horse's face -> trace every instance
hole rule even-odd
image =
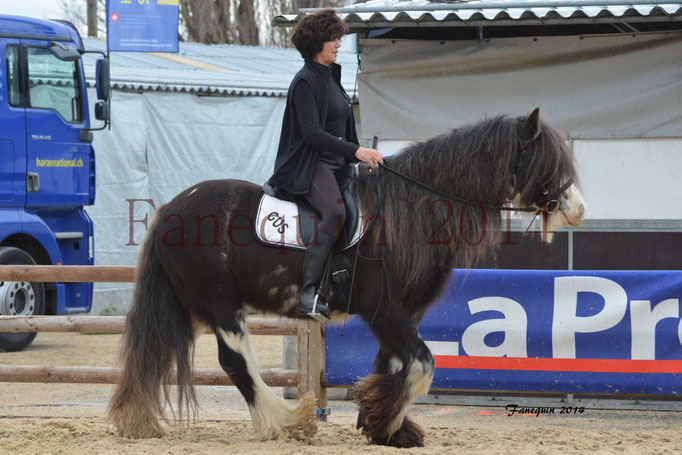
[[[515,170],[515,175],[525,170],[525,186],[516,196],[515,204],[536,207],[542,214],[542,225],[543,236],[546,241],[551,242],[555,230],[569,225],[578,226],[584,221],[586,206],[578,187],[573,183],[577,178],[572,152],[559,133],[539,120],[539,109],[535,109],[528,117],[522,120],[519,136],[526,150],[522,152],[521,167],[518,158]]]
[[[558,201],[559,205],[559,209],[554,213],[549,213],[547,216],[543,216],[543,234],[547,242],[551,242],[553,237],[553,233],[556,229],[565,227],[569,225],[575,227],[579,226],[584,220],[586,210],[586,206],[581,194],[577,187],[572,183],[565,192],[561,194]]]
[[[553,235],[555,230],[569,225],[575,227],[581,225],[584,220],[586,211],[586,205],[580,192],[576,185],[572,184],[558,197],[556,201],[552,200],[550,204],[550,209],[554,206],[559,207],[552,212],[541,212],[543,241],[551,243],[553,239]],[[518,193],[512,203],[518,207],[523,205],[520,199]],[[525,216],[529,223],[537,216],[531,213]],[[537,203],[533,205],[539,207],[544,204]]]

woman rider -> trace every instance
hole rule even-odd
[[[351,102],[340,82],[341,66],[335,63],[340,45],[340,38],[348,31],[348,27],[332,9],[325,9],[302,18],[293,29],[292,41],[304,60],[304,65],[294,77],[289,88],[274,173],[267,183],[277,191],[292,197],[303,196],[320,215],[320,221],[314,239],[305,251],[303,266],[303,283],[296,312],[300,314],[314,316],[318,313],[328,316],[331,312],[325,304],[313,304],[318,284],[330,253],[339,235],[345,219],[345,207],[340,201],[341,195],[335,174],[342,167],[354,162],[361,161],[368,163],[372,168],[378,163],[383,163],[383,155],[376,150],[359,146],[355,126]]]

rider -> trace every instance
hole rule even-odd
[[[345,206],[339,203],[341,195],[334,173],[349,163],[360,161],[366,162],[373,168],[378,163],[383,163],[383,155],[376,150],[359,146],[351,102],[340,82],[341,66],[335,63],[340,45],[340,38],[348,31],[348,27],[332,9],[325,9],[304,17],[298,22],[293,31],[292,41],[304,60],[304,65],[294,77],[289,88],[274,173],[267,183],[278,190],[292,196],[303,196],[319,214],[321,219],[313,240],[306,250],[303,265],[303,281],[296,313],[315,317],[318,313],[329,317],[330,311],[326,305],[320,304],[314,305],[316,290],[329,255],[340,233],[340,228],[345,220]]]

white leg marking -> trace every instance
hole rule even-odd
[[[314,422],[310,422],[301,415],[301,409],[288,403],[281,397],[277,395],[264,382],[259,373],[256,358],[253,352],[247,326],[242,321],[241,326],[242,334],[228,333],[221,329],[217,330],[220,336],[230,349],[242,355],[246,363],[248,373],[253,380],[254,388],[254,403],[249,406],[256,434],[262,440],[276,439],[288,435],[290,431],[300,430],[305,432],[306,428],[301,428],[306,424],[310,424],[314,427]]]
[[[410,363],[410,368],[408,372],[407,381],[410,386],[410,397],[415,399],[419,396],[427,393],[433,380],[434,368],[430,362],[414,361]]]
[[[392,356],[389,361],[389,372],[390,374],[394,374],[402,370],[404,365],[403,364],[403,363],[398,357]]]
[[[406,414],[409,408],[419,396],[427,393],[433,380],[434,368],[430,362],[423,362],[418,360],[414,360],[409,363],[406,381],[406,385],[408,389],[408,398],[405,402],[401,411],[388,427],[389,439],[402,425]]]

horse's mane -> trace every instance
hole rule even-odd
[[[519,148],[523,139],[525,117],[515,118],[496,116],[475,124],[454,129],[447,133],[409,145],[398,153],[385,159],[386,165],[442,191],[471,201],[464,209],[464,204],[445,200],[436,195],[384,170],[379,171],[384,194],[385,241],[388,245],[390,260],[407,287],[419,278],[423,270],[434,264],[444,267],[469,267],[497,244],[500,236],[501,214],[499,210],[482,210],[479,204],[500,206],[518,191],[522,205],[531,205],[539,184],[547,184],[551,188],[557,188],[569,178],[577,179],[572,153],[558,132],[540,121],[540,134],[525,147],[530,160],[516,177],[516,190],[512,190],[512,178]],[[358,197],[365,213],[376,214],[377,204],[375,182],[366,175],[362,175],[358,187]],[[374,246],[380,241],[375,228],[371,236]]]

